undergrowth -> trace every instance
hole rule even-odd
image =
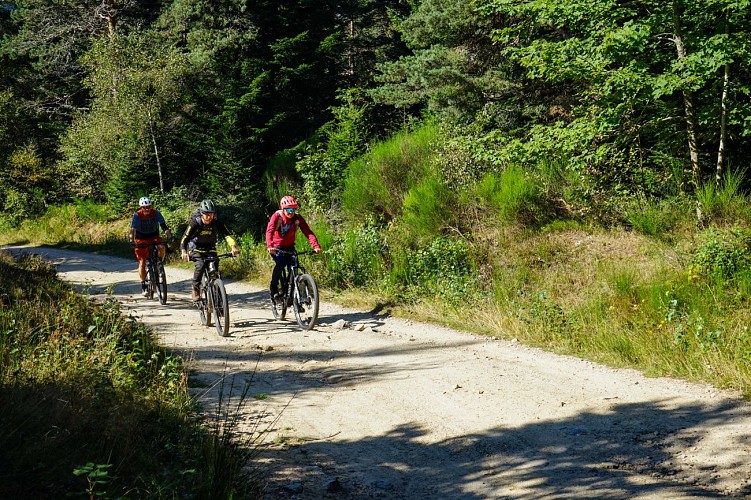
[[[53,266],[30,254],[15,261],[9,254],[0,251],[0,408],[0,498],[112,497],[121,498],[244,498],[254,486],[243,479],[241,450],[220,438],[229,432],[218,433],[200,423],[187,392],[186,377],[181,358],[175,357],[156,344],[149,331],[133,319],[122,315],[118,303],[110,299],[99,305],[88,301],[57,279]]]

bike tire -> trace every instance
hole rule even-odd
[[[297,290],[293,302],[293,308],[298,325],[304,330],[311,330],[315,325],[317,321],[319,308],[319,297],[317,285],[313,277],[308,274],[304,274],[297,277]]]
[[[271,298],[271,307],[274,318],[278,320],[285,320],[286,316],[288,297],[289,292],[287,282],[288,284],[287,271],[285,270],[282,274],[279,285],[282,292],[281,296],[276,301]]]
[[[155,273],[156,279],[155,283],[159,300],[162,305],[165,305],[167,302],[167,286],[166,275],[163,264],[161,261],[157,263],[157,272]]]
[[[282,295],[279,299],[275,300],[271,299],[271,305],[272,313],[275,319],[280,320],[284,320],[286,316],[286,295]]]
[[[229,309],[225,287],[221,279],[214,279],[211,284],[212,293],[211,294],[215,326],[219,335],[225,337],[229,335]]]

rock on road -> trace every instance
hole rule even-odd
[[[249,432],[264,431],[259,458],[267,481],[264,498],[506,499],[581,498],[670,499],[744,497],[751,494],[751,407],[737,394],[672,379],[644,377],[636,371],[615,369],[509,342],[321,303],[320,326],[310,332],[301,332],[294,321],[274,321],[263,289],[238,281],[227,283],[231,325],[229,337],[219,337],[213,328],[200,326],[197,310],[189,303],[190,270],[168,267],[169,298],[166,306],[140,297],[135,260],[47,248],[15,248],[19,251],[37,253],[54,262],[62,278],[93,296],[110,294],[123,304],[123,310],[151,327],[163,345],[186,358],[190,370],[192,393],[210,413],[224,390],[224,401],[235,401],[247,385],[248,394],[241,424]]]

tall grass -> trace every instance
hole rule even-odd
[[[732,217],[736,216],[741,213],[748,210],[748,205],[740,190],[745,177],[745,171],[736,171],[728,170],[719,185],[713,182],[705,182],[697,191],[697,199],[701,206],[705,217],[713,219],[718,219]]]
[[[433,162],[436,156],[435,143],[438,136],[438,127],[433,124],[425,124],[413,131],[404,131],[385,141],[374,145],[369,152],[349,165],[344,185],[341,204],[344,215],[355,222],[368,214],[380,220],[383,216],[394,218],[401,214],[404,199],[409,191],[423,180],[431,171]]]

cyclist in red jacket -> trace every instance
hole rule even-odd
[[[296,231],[298,227],[306,237],[314,251],[319,254],[322,250],[315,235],[303,217],[297,212],[299,207],[297,201],[291,196],[284,196],[280,201],[280,208],[270,218],[266,231],[266,245],[269,253],[275,262],[270,281],[270,296],[272,301],[277,298],[278,286],[283,269],[289,263],[290,255],[281,253],[277,253],[277,249],[288,251],[294,250],[295,246]]]

